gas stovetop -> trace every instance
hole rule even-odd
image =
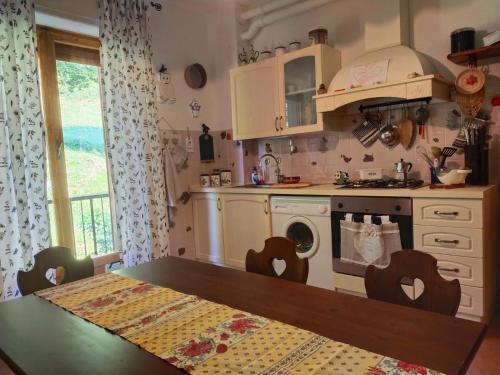
[[[403,181],[394,179],[380,179],[378,180],[354,180],[341,187],[347,189],[380,189],[401,188],[416,189],[424,185],[424,181],[421,180],[409,179]]]

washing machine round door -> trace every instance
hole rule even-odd
[[[297,256],[301,258],[307,258],[313,256],[319,247],[319,234],[316,227],[312,221],[305,217],[294,217],[289,219],[286,225],[286,237],[296,243],[296,248]]]

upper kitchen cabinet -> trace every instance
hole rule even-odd
[[[316,90],[321,83],[328,85],[335,74],[340,68],[340,52],[326,45],[315,45],[300,50],[288,53],[256,63],[233,69],[231,75],[232,112],[234,139],[238,140],[307,133],[325,130],[329,127],[324,120],[324,115],[317,112],[314,98]]]
[[[326,45],[320,44],[282,55],[277,57],[278,73],[278,89],[280,101],[280,114],[279,119],[280,135],[288,135],[305,133],[325,130],[326,128],[322,114],[317,113],[315,97],[317,88],[323,83],[326,87],[340,68],[340,52]]]
[[[276,135],[279,129],[278,125],[279,117],[279,101],[278,88],[276,84],[277,79],[276,58],[270,58],[264,61],[252,64],[231,70],[230,74],[231,86],[232,114],[232,119],[234,139],[244,139],[270,137]]]

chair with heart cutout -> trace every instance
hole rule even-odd
[[[373,265],[368,266],[365,275],[365,286],[368,297],[373,299],[439,313],[451,316],[455,316],[459,306],[461,297],[460,283],[457,279],[449,281],[445,280],[438,272],[437,261],[432,255],[416,250],[405,250],[392,253],[389,266],[381,269]],[[405,278],[413,280],[420,280],[424,285],[423,292],[413,300],[401,288]]]
[[[17,275],[17,283],[22,295],[27,295],[46,288],[53,287],[55,284],[47,279],[47,272],[52,269],[56,272],[56,285],[74,281],[89,277],[94,275],[94,265],[90,256],[80,260],[75,259],[71,249],[64,247],[51,247],[41,251],[34,256],[35,262],[33,269],[27,272],[19,271]]]
[[[299,258],[296,253],[296,246],[294,242],[284,237],[272,237],[266,239],[263,251],[259,253],[252,249],[247,252],[246,259],[246,271],[297,282],[306,284],[309,268],[308,258]],[[283,272],[278,275],[273,265],[273,261],[277,259],[285,261],[286,266]]]

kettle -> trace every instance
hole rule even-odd
[[[406,162],[401,158],[395,165],[396,176],[394,177],[398,180],[399,180],[403,181],[407,179],[408,175],[412,168],[412,163],[410,162]]]

